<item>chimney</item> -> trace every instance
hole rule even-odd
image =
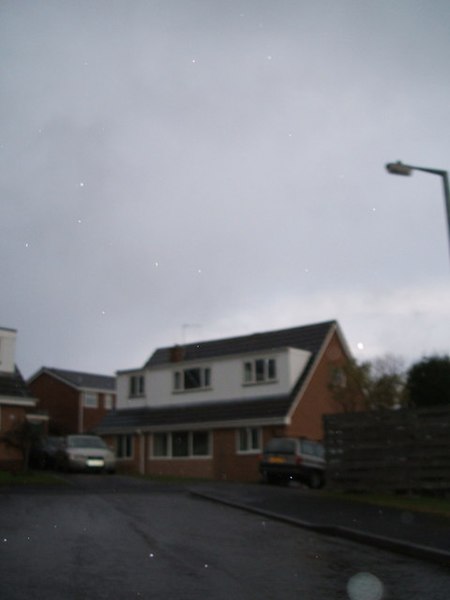
[[[173,362],[179,362],[183,361],[185,355],[185,351],[183,347],[179,345],[176,345],[170,349],[170,361]]]
[[[17,330],[0,327],[0,372],[7,373],[15,373],[15,354],[16,338]]]

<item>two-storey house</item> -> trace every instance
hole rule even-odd
[[[109,414],[96,430],[115,446],[122,466],[147,474],[250,481],[258,479],[258,458],[264,444],[273,436],[292,435],[318,440],[323,437],[322,416],[327,413],[339,412],[341,408],[334,399],[329,385],[351,357],[337,322],[331,321],[323,323],[245,336],[157,349],[142,368],[117,372],[117,410]]]
[[[47,411],[49,418],[49,429],[51,433],[58,435],[85,433],[93,430],[110,410],[114,409],[116,398],[116,381],[114,376],[102,375],[47,367],[43,367],[28,379],[28,386],[33,395],[37,397],[39,409]]]

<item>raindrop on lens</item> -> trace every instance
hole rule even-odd
[[[381,600],[383,595],[383,583],[374,575],[367,572],[360,572],[349,579],[347,586],[347,592],[350,600]]]

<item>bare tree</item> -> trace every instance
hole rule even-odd
[[[354,359],[345,366],[339,369],[341,376],[334,376],[330,385],[335,401],[339,404],[344,412],[351,412],[359,410],[397,409],[407,404],[407,395],[405,385],[406,376],[403,359],[392,355],[387,355],[370,362],[357,363]]]

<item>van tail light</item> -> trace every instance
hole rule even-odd
[[[295,463],[296,465],[300,465],[302,463],[302,459],[301,456],[297,455],[295,459]]]

